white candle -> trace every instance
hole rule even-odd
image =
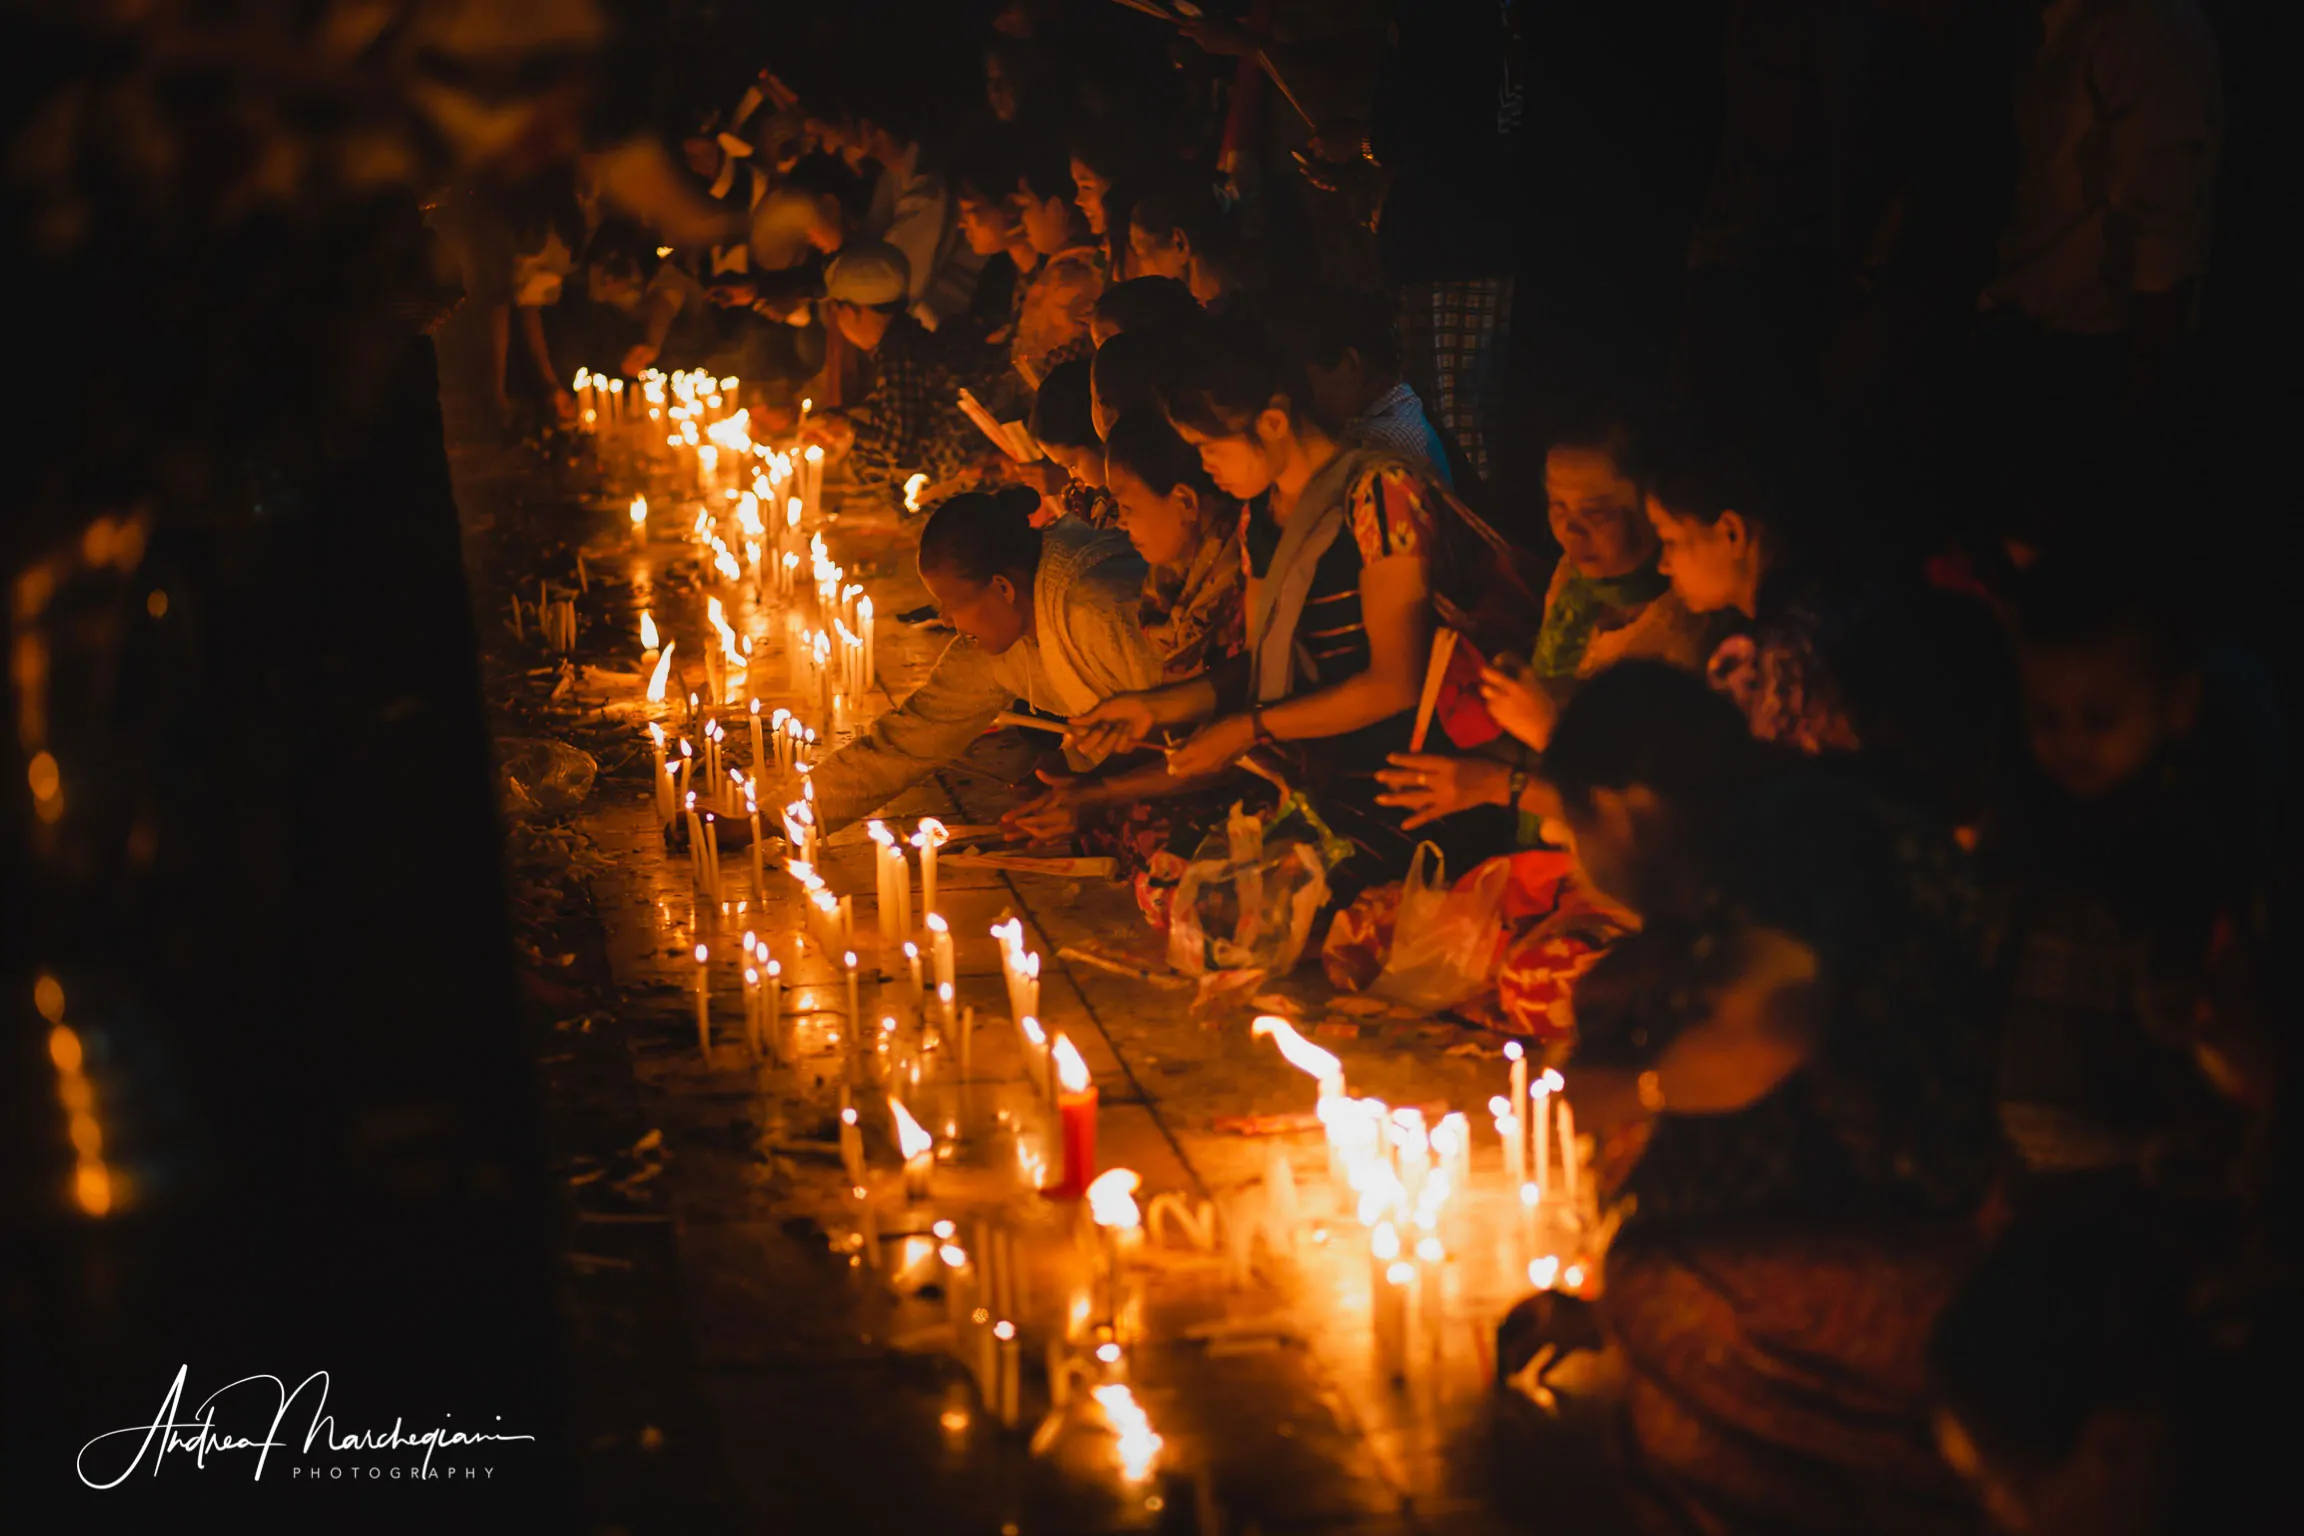
[[[844,1084],[839,1090],[839,1145],[844,1168],[853,1191],[861,1196],[864,1186],[864,1158],[860,1126],[850,1087]]]
[[[1573,1219],[1581,1216],[1580,1186],[1581,1182],[1580,1153],[1577,1145],[1573,1111],[1566,1097],[1561,1095],[1558,1104],[1559,1131],[1561,1146],[1562,1196]]]
[[[1528,1126],[1528,1065],[1523,1047],[1516,1041],[1507,1041],[1503,1048],[1509,1066],[1511,1114],[1522,1127]]]
[[[850,1042],[849,1063],[852,1080],[860,1066],[862,1059],[862,1039],[864,1032],[858,1002],[858,958],[854,950],[847,950],[843,957],[845,970]]]
[[[710,1048],[708,947],[700,943],[693,950],[697,966],[695,985],[695,1009],[699,1038],[700,1052],[709,1064]]]
[[[1397,1380],[1405,1374],[1409,1291],[1415,1279],[1415,1266],[1403,1259],[1397,1229],[1387,1220],[1373,1228],[1370,1239],[1370,1278],[1376,1370],[1387,1382]]]
[[[931,969],[940,999],[945,1003],[945,1016],[948,1023],[950,1018],[950,1001],[956,981],[953,940],[947,923],[941,915],[931,910],[925,921],[929,933]]]
[[[781,964],[771,957],[765,965],[765,993],[762,1003],[763,1031],[770,1060],[781,1063],[782,1059],[780,1026],[781,1008]],[[762,953],[766,955],[766,946],[763,942]]]
[[[1541,1195],[1549,1192],[1550,1178],[1550,1146],[1551,1118],[1550,1110],[1552,1095],[1565,1085],[1558,1071],[1547,1068],[1536,1082],[1531,1127],[1535,1141],[1535,1181]]]
[[[922,888],[922,911],[929,928],[938,928],[937,850],[950,836],[941,821],[934,818],[922,818],[911,841],[921,852]]]
[[[877,684],[874,607],[869,597],[861,597],[858,603],[857,610],[861,632],[863,659],[863,675],[859,688],[867,690]]]

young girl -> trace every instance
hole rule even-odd
[[[1793,568],[1797,545],[1779,489],[1764,482],[1743,451],[1727,443],[1695,443],[1668,453],[1651,480],[1646,508],[1662,550],[1661,567],[1682,603],[1693,613],[1735,612],[1751,624],[1751,631],[1720,642],[1706,666],[1711,682],[1742,709],[1756,738],[1810,752],[1855,749],[1858,740],[1823,652],[1827,629],[1840,613],[1829,611]]]
[[[1452,567],[1441,545],[1449,504],[1426,472],[1379,450],[1341,448],[1310,414],[1308,390],[1265,337],[1237,324],[1203,337],[1178,364],[1166,414],[1220,490],[1249,504],[1243,533],[1249,612],[1247,665],[1144,693],[1110,699],[1074,720],[1076,739],[1091,751],[1130,747],[1170,729],[1198,727],[1168,758],[1171,773],[1190,777],[1229,766],[1259,746],[1279,749],[1330,825],[1359,848],[1358,869],[1339,888],[1402,872],[1413,848],[1397,814],[1377,806],[1375,773],[1387,752],[1406,746],[1432,640],[1435,558]]]

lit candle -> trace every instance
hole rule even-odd
[[[1022,1041],[1025,1072],[1037,1091],[1052,1101],[1054,1097],[1053,1067],[1049,1057],[1047,1036],[1037,1019],[1027,1014],[1018,1023],[1018,1031]]]
[[[949,839],[949,832],[940,821],[934,818],[922,818],[911,841],[921,852],[922,884],[922,909],[926,922],[932,929],[939,926],[937,878],[937,849]],[[939,979],[946,979],[940,971]]]
[[[745,1040],[748,1052],[756,1061],[761,1056],[759,1007],[761,975],[756,965],[747,963],[743,970],[745,1017]],[[747,942],[752,935],[746,934]]]
[[[1058,1185],[1048,1193],[1060,1198],[1077,1198],[1084,1195],[1095,1172],[1098,1094],[1083,1059],[1067,1037],[1058,1034],[1050,1047],[1057,1080],[1056,1105],[1059,1117],[1062,1152],[1062,1173]]]
[[[1529,1124],[1528,1079],[1528,1066],[1525,1051],[1518,1041],[1507,1041],[1502,1049],[1509,1063],[1509,1094],[1510,1112],[1520,1126],[1525,1127]]]
[[[1550,1142],[1551,1122],[1550,1107],[1552,1096],[1565,1085],[1558,1071],[1547,1068],[1537,1081],[1531,1124],[1535,1145],[1535,1182],[1541,1196],[1550,1186]]]
[[[1377,1370],[1389,1382],[1404,1376],[1407,1350],[1408,1292],[1415,1279],[1415,1266],[1403,1259],[1398,1231],[1390,1221],[1381,1222],[1372,1230],[1370,1238],[1372,1319]]]
[[[847,1014],[851,1049],[849,1053],[851,1079],[860,1066],[862,1057],[862,1040],[864,1033],[858,1001],[858,958],[854,950],[847,950],[844,955],[848,1009]]]
[[[956,979],[953,937],[943,916],[930,909],[926,918],[928,932],[931,968],[945,1020],[949,1023]],[[926,854],[923,870],[932,869],[933,853]]]
[[[700,943],[695,946],[694,955],[697,966],[695,985],[695,1009],[700,1049],[708,1064],[710,1055],[709,993],[708,949],[706,945]]]
[[[898,927],[898,907],[895,882],[899,878],[891,868],[891,859],[901,857],[895,853],[895,838],[883,822],[876,819],[867,822],[867,834],[875,845],[876,913],[879,934],[884,951],[893,948],[901,938],[903,930]]]
[[[860,691],[867,690],[877,683],[874,606],[867,595],[858,599],[857,612],[861,636],[863,673],[860,682]]]
[[[656,667],[647,686],[645,696],[650,703],[661,703],[665,701],[668,682],[672,665],[672,656],[677,644],[676,640],[665,646],[659,654]]]
[[[1517,1117],[1511,1113],[1509,1100],[1503,1096],[1495,1096],[1488,1102],[1503,1149],[1505,1177],[1508,1186],[1516,1188],[1525,1181],[1525,1150],[1526,1134]]]
[[[667,779],[667,767],[665,755],[666,736],[661,725],[652,721],[648,727],[652,743],[653,765],[653,794],[658,820],[662,823],[671,819],[672,805]]]
[[[843,1084],[839,1093],[839,1141],[840,1153],[850,1186],[860,1193],[864,1185],[864,1158],[861,1132],[857,1112],[853,1105],[849,1086]]]
[[[649,610],[644,609],[640,618],[639,629],[640,639],[644,654],[644,662],[654,658],[661,645],[659,633]]]
[[[762,1029],[769,1058],[779,1064],[782,1060],[780,1020],[781,1016],[781,966],[779,961],[769,957],[765,966],[765,993],[762,1003]],[[764,956],[768,951],[764,941],[760,950]]]
[[[1132,1169],[1116,1168],[1096,1177],[1083,1190],[1098,1239],[1098,1276],[1102,1298],[1101,1315],[1108,1326],[1118,1323],[1120,1310],[1122,1244],[1142,1230],[1142,1214],[1134,1195],[1142,1181]]]
[[[760,700],[754,696],[748,704],[752,772],[756,776],[766,773],[768,760],[765,754],[763,741]]]
[[[907,1197],[915,1201],[928,1198],[933,1158],[933,1137],[906,1109],[894,1095],[888,1095],[888,1101],[895,1126],[899,1149],[903,1158]]]
[[[644,496],[636,496],[630,505],[629,516],[635,543],[645,545],[647,538],[648,505]]]
[[[908,940],[903,944],[903,951],[907,962],[914,1009],[924,1023],[926,1016],[921,954],[917,944]]]
[[[1561,1194],[1572,1220],[1580,1218],[1582,1209],[1580,1197],[1581,1174],[1580,1157],[1572,1109],[1564,1094],[1558,1097],[1558,1127],[1561,1149]]]
[[[754,899],[764,906],[766,901],[763,842],[755,784],[748,781],[745,787],[745,806],[751,837],[750,849]]]

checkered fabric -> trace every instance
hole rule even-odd
[[[1495,408],[1500,393],[1515,283],[1509,276],[1404,284],[1399,296],[1404,372],[1443,434],[1454,442],[1483,481],[1491,474],[1482,421]]]

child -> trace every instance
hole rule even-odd
[[[2273,744],[2250,738],[2233,689],[2214,689],[2169,584],[2101,560],[2044,561],[2019,591],[2018,653],[2034,782],[1992,848],[2006,900],[2003,958],[2010,986],[2001,1082],[2003,1122],[2035,1174],[2096,1170],[2180,1178],[2171,1156],[2217,1161],[2233,1129],[2211,1094],[2211,1082],[2245,1098],[2262,1094],[2259,1010],[2248,962],[2261,945],[2259,914],[2276,833],[2265,813],[2277,775]]]

